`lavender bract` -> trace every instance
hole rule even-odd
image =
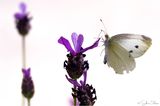
[[[20,8],[20,12],[15,13],[14,16],[16,24],[16,27],[18,31],[20,34],[20,35],[24,36],[27,35],[31,27],[30,23],[31,17],[27,16],[30,14],[27,13],[26,8],[27,8],[25,3],[20,3],[19,8]]]

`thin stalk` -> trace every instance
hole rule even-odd
[[[76,106],[76,97],[72,97],[74,98],[74,106]]]
[[[25,36],[22,36],[22,67],[25,68],[26,68],[26,47],[25,40]]]
[[[26,47],[25,40],[25,36],[22,36],[22,67],[25,68],[26,68]],[[22,93],[22,106],[25,106],[25,98]]]
[[[74,106],[76,106],[76,102],[77,104],[76,100],[77,101],[75,96],[74,98],[73,96],[74,102]],[[76,86],[74,86],[74,89],[76,89]]]
[[[31,103],[29,98],[28,101],[28,106],[31,106]]]

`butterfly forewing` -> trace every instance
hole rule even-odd
[[[116,42],[128,51],[134,58],[142,56],[147,50],[150,46],[151,44],[151,40],[150,38],[143,35],[131,34],[120,34],[116,35],[112,37],[111,38],[112,41]]]

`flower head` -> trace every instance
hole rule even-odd
[[[84,72],[84,71],[89,69],[89,66],[88,61],[85,61],[84,58],[86,55],[84,54],[83,53],[88,50],[91,49],[92,49],[98,46],[99,39],[95,41],[92,45],[83,49],[82,46],[83,42],[83,38],[84,39],[82,34],[77,35],[76,33],[72,33],[72,35],[71,36],[74,48],[74,49],[72,48],[70,43],[69,42],[66,38],[62,37],[59,38],[58,43],[59,43],[65,46],[66,48],[70,53],[68,54],[67,55],[68,60],[65,60],[64,64],[64,68],[68,71],[67,72],[72,79],[78,79]]]
[[[33,81],[31,77],[30,70],[30,68],[26,69],[23,68],[22,71],[23,75],[22,86],[22,92],[23,96],[27,98],[27,99],[31,99],[33,97],[34,93],[34,86]]]
[[[95,88],[92,87],[92,85],[86,84],[87,75],[87,71],[85,71],[83,75],[83,79],[84,77],[83,82],[81,79],[79,84],[77,80],[75,80],[68,78],[67,74],[66,76],[67,80],[72,84],[74,85],[74,88],[72,88],[73,94],[72,92],[72,96],[77,98],[79,102],[79,105],[82,106],[93,106],[95,102],[96,98],[97,100],[96,92]]]
[[[87,84],[83,87],[81,87],[77,89],[73,88],[72,87],[73,94],[72,92],[72,96],[77,98],[79,102],[79,106],[93,106],[95,102],[96,98],[97,100],[96,92],[95,88],[92,87],[92,85]]]
[[[70,43],[66,38],[62,37],[59,38],[58,43],[59,43],[65,46],[66,49],[74,56],[80,53],[84,53],[86,51],[90,49],[92,49],[98,46],[98,43],[100,39],[96,40],[96,42],[94,42],[91,46],[84,48],[82,48],[83,40],[84,39],[82,34],[77,35],[75,32],[74,33],[73,32],[71,36],[74,48],[74,50],[71,46]]]
[[[26,12],[26,8],[27,8],[25,3],[20,3],[19,8],[20,8],[20,12],[15,13],[14,15],[16,22],[16,27],[19,33],[23,36],[27,35],[31,27],[30,24],[31,17],[27,16],[29,15],[27,11]]]

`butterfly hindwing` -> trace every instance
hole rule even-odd
[[[134,59],[127,50],[120,45],[116,42],[114,40],[110,39],[108,43],[108,47],[106,47],[107,51],[105,51],[107,56],[107,62],[108,66],[112,67],[115,71],[115,72],[119,74],[123,74],[123,70],[124,71],[126,70],[127,72],[132,71],[135,67],[135,61]]]

